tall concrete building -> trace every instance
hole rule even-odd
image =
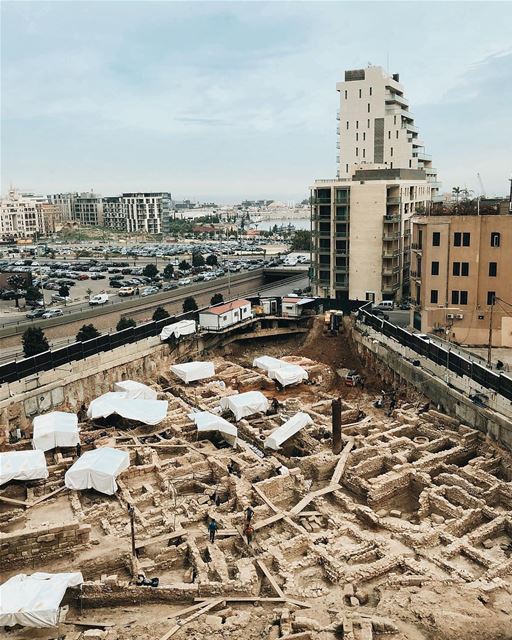
[[[103,226],[103,200],[101,196],[92,192],[77,194],[73,199],[72,219],[81,223],[81,225],[90,226]]]
[[[123,205],[124,214],[126,217],[126,230],[129,232],[138,232],[154,234],[167,232],[169,228],[169,223],[172,210],[172,201],[171,194],[167,192],[158,192],[156,193],[123,193],[121,198]]]
[[[45,219],[41,205],[48,203],[45,197],[36,195],[31,193],[21,193],[12,187],[7,196],[0,201],[0,235],[2,240],[19,239],[36,239],[40,235],[46,235],[46,230]]]
[[[342,303],[350,301],[378,301],[408,297],[410,290],[410,218],[417,211],[428,211],[432,201],[440,198],[436,171],[429,156],[425,152],[397,74],[387,75],[381,67],[370,66],[365,69],[346,71],[344,81],[337,84],[340,100],[337,133],[337,178],[316,181],[312,188],[313,273],[312,284],[316,294],[337,299]]]
[[[72,220],[74,199],[78,196],[78,193],[60,193],[56,194],[49,194],[47,197],[49,203],[55,205],[59,206],[61,210],[62,222],[64,223],[68,222]]]
[[[487,345],[489,341],[490,327],[492,327],[492,341],[495,346],[512,347],[512,260],[510,256],[512,245],[512,216],[507,213],[505,207],[499,207],[494,214],[482,215],[415,215],[412,220],[412,259],[411,263],[412,295],[416,305],[411,311],[411,323],[415,328],[424,332],[437,332],[455,342],[473,345]]]

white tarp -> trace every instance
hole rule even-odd
[[[87,415],[89,419],[105,418],[113,414],[117,414],[124,418],[141,422],[150,425],[155,425],[161,422],[167,416],[168,401],[157,400],[135,399],[130,398],[126,392],[108,392],[92,401],[88,408]]]
[[[162,330],[160,334],[160,339],[163,341],[167,339],[172,336],[179,338],[180,336],[194,334],[196,331],[196,324],[195,320],[181,320],[181,321],[165,326]]]
[[[25,450],[23,451],[15,451],[0,453],[0,485],[4,484],[12,480],[29,480],[44,479],[48,478],[49,474],[46,463],[44,452],[40,450]]]
[[[220,402],[221,411],[230,410],[234,415],[237,422],[240,419],[258,412],[266,412],[269,407],[268,399],[259,391],[251,391],[240,394],[236,394],[231,396],[223,397]]]
[[[117,484],[115,478],[124,470],[128,468],[130,463],[129,454],[125,451],[108,447],[102,447],[84,453],[70,468],[65,475],[65,483],[66,487],[76,490],[80,490],[93,488],[100,492],[110,495],[114,494],[117,489]]]
[[[292,384],[296,384],[308,379],[308,373],[304,368],[298,365],[288,363],[284,363],[284,366],[281,366],[274,369],[269,369],[267,373],[270,378],[276,380],[284,387]]]
[[[305,427],[314,423],[308,413],[298,412],[287,421],[283,425],[272,431],[270,435],[264,440],[264,448],[270,448],[275,450],[279,449],[282,444]]]
[[[190,414],[190,417],[195,423],[199,432],[197,433],[214,431],[219,432],[224,438],[228,442],[232,445],[235,444],[237,436],[237,428],[222,417],[207,411],[200,411]]]
[[[278,368],[287,365],[288,363],[276,358],[269,356],[260,356],[253,360],[252,366],[264,370],[267,374],[269,370]]]
[[[33,421],[33,448],[45,451],[58,447],[75,447],[79,442],[78,418],[76,414],[56,411],[40,416],[35,417]]]
[[[128,380],[125,380],[114,383],[114,392],[126,392],[127,396],[126,397],[130,399],[134,399],[157,400],[157,392],[145,384],[136,381]]]
[[[81,572],[52,574],[39,572],[31,575],[21,574],[12,577],[0,586],[0,626],[13,626],[17,624],[28,627],[35,627],[39,628],[57,626],[59,618],[59,608],[67,588],[80,585],[83,581]]]
[[[208,378],[215,376],[215,368],[213,362],[207,362],[195,361],[192,362],[177,364],[170,367],[170,371],[173,373],[186,383]]]

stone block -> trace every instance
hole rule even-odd
[[[401,513],[399,510],[393,509],[391,511],[390,509],[389,515],[392,517],[399,518],[401,517]]]
[[[37,542],[51,542],[55,541],[56,537],[56,535],[54,534],[45,534],[47,535],[43,535],[36,538]]]
[[[436,524],[442,524],[445,522],[445,518],[442,516],[438,514],[432,514],[431,517],[431,521]]]
[[[51,397],[52,405],[53,407],[57,407],[61,405],[64,401],[64,389],[61,387],[56,387],[58,388],[54,388],[51,392]]]
[[[483,547],[487,549],[491,549],[494,545],[494,543],[491,539],[487,539],[482,542]]]
[[[217,630],[221,629],[223,624],[222,619],[220,616],[212,615],[207,615],[205,618],[205,624],[212,630]]]

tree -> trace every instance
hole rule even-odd
[[[26,278],[19,274],[16,274],[8,278],[7,282],[10,287],[16,292],[15,301],[15,306],[19,308],[19,299],[23,294],[17,292],[26,288],[27,284],[26,282]]]
[[[183,311],[184,313],[197,310],[198,308],[197,304],[194,297],[188,296],[190,297],[185,298],[183,302]]]
[[[96,338],[100,336],[99,332],[93,324],[84,324],[79,331],[76,336],[76,341],[81,342]]]
[[[193,267],[201,267],[205,265],[205,261],[202,255],[203,254],[197,253],[199,252],[194,252],[192,255],[192,263]]]
[[[67,297],[69,296],[70,290],[69,292],[69,287],[66,285],[61,285],[58,292],[60,296]]]
[[[49,344],[47,338],[46,338],[42,329],[38,327],[30,327],[23,334],[22,339],[23,351],[26,358],[46,351],[49,349]]]
[[[172,264],[168,263],[165,267],[163,273],[163,275],[165,279],[171,279],[174,271],[174,268]]]
[[[145,266],[143,270],[143,276],[153,279],[158,274],[158,270],[155,264],[151,263]]]
[[[170,315],[163,307],[159,306],[155,309],[152,318],[155,321],[157,321],[171,317],[170,316]]]
[[[27,302],[30,301],[35,301],[40,300],[44,297],[43,296],[42,292],[36,287],[30,285],[26,288],[25,295],[25,299]]]
[[[136,327],[136,322],[131,318],[122,317],[119,321],[116,326],[116,330],[119,331],[132,327]]]
[[[189,264],[186,260],[182,260],[179,264],[179,269],[182,271],[186,271],[190,269],[191,267],[190,262]]]
[[[311,232],[306,230],[297,230],[292,239],[291,247],[292,251],[310,251],[311,247]]]
[[[217,293],[212,296],[210,303],[213,305],[219,304],[224,302],[223,294],[221,293]]]
[[[215,254],[211,254],[207,256],[206,260],[206,264],[210,266],[216,266],[218,263],[218,259],[216,255]]]

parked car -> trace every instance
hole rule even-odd
[[[349,370],[347,374],[345,376],[345,385],[354,387],[358,385],[359,384],[361,380],[361,376],[354,370]]]
[[[123,297],[132,296],[135,294],[135,290],[133,287],[129,286],[122,286],[119,291],[119,296]]]
[[[71,302],[71,297],[69,296],[63,296],[57,293],[53,293],[51,297],[53,301],[62,302],[66,303]]]
[[[101,293],[91,297],[89,300],[89,305],[91,306],[95,306],[102,305],[107,303],[109,299],[109,297],[107,293]]]
[[[109,286],[113,288],[121,288],[125,285],[124,284],[121,280],[110,280],[109,282]]]
[[[50,309],[45,312],[41,317],[44,319],[47,319],[62,316],[63,314],[63,310],[58,308],[54,308],[56,309]]]
[[[174,283],[169,283],[164,285],[162,290],[164,291],[168,291],[178,289],[178,285]]]
[[[141,294],[142,296],[146,296],[154,294],[159,292],[159,289],[156,287],[146,287],[142,290]]]
[[[98,272],[95,272],[90,276],[91,280],[102,280],[106,278],[106,276]]]
[[[376,317],[382,318],[385,320],[389,320],[389,315],[381,310],[376,308],[373,308],[372,311],[372,315],[374,315]]]
[[[26,318],[31,319],[33,319],[43,317],[47,310],[44,308],[37,308],[30,311],[26,314]]]
[[[78,276],[78,280],[82,281],[85,280],[89,279],[89,277],[86,273],[82,273]]]

